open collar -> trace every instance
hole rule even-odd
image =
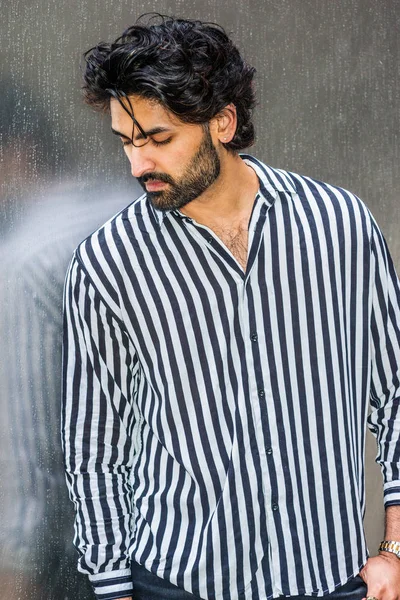
[[[246,164],[253,168],[259,178],[260,186],[260,194],[266,204],[270,206],[274,203],[276,198],[280,192],[294,194],[296,193],[296,188],[294,182],[288,172],[278,169],[273,168],[264,164],[253,156],[245,154],[238,155],[244,160]],[[172,213],[181,218],[185,218],[185,216],[177,210],[162,210],[155,208],[151,202],[147,202],[157,223],[161,227],[167,215]]]

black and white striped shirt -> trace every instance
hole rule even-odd
[[[259,176],[260,185],[249,224],[248,259],[246,273],[213,231],[176,211],[158,212],[143,195],[81,244],[76,251],[66,280],[65,303],[63,442],[70,493],[77,510],[75,542],[80,552],[79,569],[89,575],[98,599],[117,598],[131,594],[130,560],[136,561],[154,573],[201,598],[212,600],[263,600],[281,595],[327,594],[358,572],[368,557],[362,524],[365,504],[363,455],[369,401],[373,407],[367,423],[377,438],[386,505],[400,503],[400,416],[397,411],[400,399],[400,287],[383,237],[363,202],[349,192],[306,177],[267,167],[252,157],[242,156]]]

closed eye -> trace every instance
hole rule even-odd
[[[168,144],[170,142],[172,138],[168,138],[166,139],[161,141],[157,141],[153,139],[152,140],[152,141],[155,146],[159,146]]]
[[[160,146],[168,144],[171,140],[173,138],[167,138],[166,140],[158,141],[151,138],[151,140],[155,146]],[[123,147],[124,146],[128,146],[132,144],[132,141],[130,140],[122,140]]]

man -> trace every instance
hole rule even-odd
[[[237,151],[252,145],[253,69],[247,65],[221,28],[200,22],[166,18],[159,23],[137,23],[112,44],[101,44],[88,52],[85,79],[86,102],[111,114],[112,131],[121,139],[132,170],[146,193],[82,243],[73,257],[66,284],[65,310],[63,439],[68,485],[77,510],[76,533],[80,570],[90,575],[97,598],[259,600],[282,596],[299,598],[328,595],[330,599],[400,600],[400,548],[399,415],[400,289],[383,236],[363,203],[347,191],[266,165]],[[385,539],[378,556],[368,560],[362,522],[364,510],[364,444],[369,399],[373,408],[367,423],[377,437],[383,474],[387,521]]]

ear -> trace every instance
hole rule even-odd
[[[231,141],[235,134],[237,126],[237,115],[236,106],[232,103],[230,103],[215,116],[210,122],[210,129],[214,137],[214,141],[218,141],[223,144],[227,144]]]

